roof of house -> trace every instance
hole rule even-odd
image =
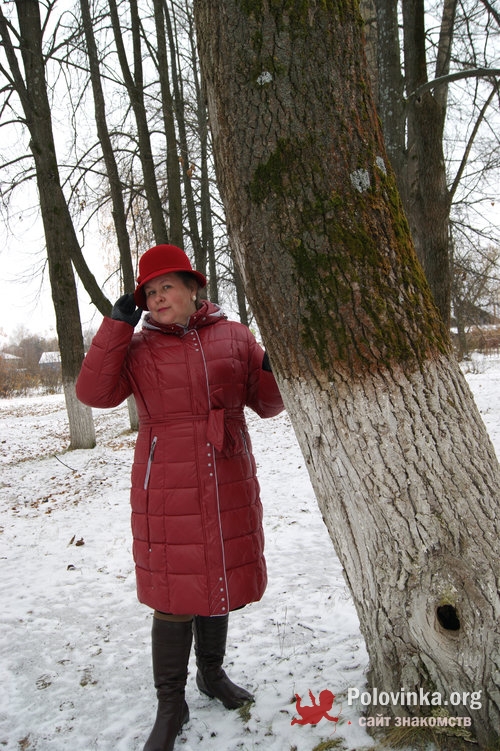
[[[52,364],[61,362],[60,351],[55,351],[51,352],[43,352],[39,360],[39,365],[46,364]]]

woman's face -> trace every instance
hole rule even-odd
[[[154,321],[163,324],[175,324],[186,325],[190,317],[196,310],[196,284],[193,279],[193,288],[188,288],[176,273],[169,273],[150,280],[144,286],[147,307]]]

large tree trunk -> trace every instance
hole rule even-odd
[[[39,5],[36,0],[16,0],[25,76],[24,84],[15,57],[11,56],[10,63],[26,117],[26,123],[31,136],[30,147],[34,157],[41,212],[45,236],[52,296],[55,311],[57,332],[61,356],[62,378],[70,430],[70,449],[87,448],[95,446],[95,434],[91,411],[76,399],[74,388],[84,354],[76,285],[71,260],[71,250],[79,251],[78,242],[60,183],[46,86]],[[2,34],[5,38],[6,31],[2,25]]]
[[[196,0],[195,7],[201,61],[207,93],[218,175],[237,261],[307,464],[322,513],[351,589],[370,656],[370,684],[380,691],[440,691],[446,700],[455,691],[481,692],[481,707],[446,705],[450,714],[470,717],[482,748],[499,741],[500,705],[497,676],[500,669],[499,566],[499,467],[490,442],[458,365],[452,358],[448,338],[415,255],[384,148],[367,81],[356,2],[306,2],[294,4],[247,3],[232,0]],[[436,707],[397,705],[383,708],[398,714],[426,714]]]

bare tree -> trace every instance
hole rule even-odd
[[[497,584],[500,575],[499,510],[500,467],[460,369],[450,353],[450,344],[415,254],[385,151],[367,80],[357,3],[308,1],[299,4],[243,3],[232,0],[196,0],[194,7],[219,180],[238,263],[311,476],[321,510],[353,595],[370,658],[369,685],[384,691],[422,690],[448,697],[451,690],[482,692],[481,709],[447,706],[447,711],[469,717],[482,749],[499,742],[500,706],[497,683],[500,649],[500,626]],[[395,714],[427,713],[433,707],[391,706]]]
[[[133,73],[129,65],[127,52],[123,37],[124,31],[121,24],[116,0],[108,0],[109,10],[117,53],[124,84],[127,90],[136,121],[139,152],[142,167],[145,192],[154,235],[156,243],[162,243],[168,241],[168,233],[163,206],[158,189],[153,152],[144,96],[144,78],[143,71],[141,21],[137,4],[137,0],[129,0],[133,58]]]
[[[102,85],[98,52],[94,34],[93,22],[88,0],[80,0],[83,28],[89,65],[90,78],[92,85],[96,127],[106,168],[112,204],[112,214],[120,257],[120,265],[122,272],[124,290],[130,292],[134,290],[134,275],[129,238],[127,227],[125,204],[121,180],[112,142],[107,123],[105,97]]]
[[[170,242],[184,249],[182,210],[182,201],[180,167],[175,122],[175,108],[171,89],[169,59],[167,47],[167,36],[164,13],[168,13],[162,0],[153,0],[157,48],[157,64],[160,82],[162,110],[165,133],[167,158],[166,157],[169,210]]]
[[[158,240],[160,205],[170,221],[169,240],[184,247],[183,213],[187,220],[186,234],[195,258],[195,265],[203,271],[210,262],[212,299],[217,299],[217,266],[215,260],[213,218],[210,201],[210,193],[214,184],[210,177],[211,172],[206,108],[200,89],[197,58],[191,9],[169,4],[163,0],[151,2],[151,16],[140,12],[136,2],[117,3],[110,0],[112,29],[116,50],[105,47],[105,55],[115,55],[120,62],[121,80],[114,79],[114,87],[124,85],[134,116],[134,130],[143,174],[144,192],[154,236]],[[124,146],[122,153],[135,157],[134,136],[124,118],[123,123],[114,127],[124,144],[128,137],[130,146]],[[100,36],[105,43],[105,28],[88,17],[85,25],[93,32],[93,54],[97,59]],[[161,132],[165,135],[166,158],[161,150],[153,154],[153,134],[158,145]],[[133,50],[134,70],[129,69],[127,38]],[[132,202],[138,203],[129,181],[127,188]],[[122,166],[122,185],[128,183]],[[111,65],[108,60],[106,76],[110,77]],[[83,159],[79,167],[82,173],[86,167]],[[137,216],[135,208],[128,218]],[[98,119],[103,120],[103,105]],[[184,191],[184,202],[182,202],[181,183]],[[186,89],[191,100],[186,102]],[[98,66],[94,63],[93,70],[98,72]],[[152,70],[156,71],[157,78],[151,75]],[[86,46],[92,50],[92,42]]]
[[[446,325],[450,322],[451,274],[450,215],[453,203],[459,201],[458,188],[466,176],[466,168],[472,157],[472,149],[480,128],[489,117],[496,115],[492,106],[498,86],[499,67],[490,66],[487,52],[493,33],[492,26],[497,20],[489,3],[466,2],[459,5],[456,0],[446,0],[434,9],[424,0],[362,0],[363,12],[368,29],[370,71],[388,154],[395,172],[417,252],[423,266],[436,303]],[[465,99],[470,101],[468,117],[473,124],[463,145],[462,155],[456,164],[445,157],[445,144],[457,136],[445,130],[450,111],[458,118]],[[450,103],[450,84],[463,81],[490,81],[487,86],[476,87],[472,92],[462,92]],[[427,19],[434,19],[440,12],[440,33],[432,37]],[[482,158],[481,170],[486,175],[488,159]],[[400,39],[401,23],[404,54],[403,61]],[[475,48],[483,48],[483,59]],[[457,147],[446,151],[456,153]]]
[[[164,2],[165,19],[171,54],[172,81],[176,118],[178,126],[179,140],[179,161],[182,167],[182,177],[189,238],[193,249],[195,265],[203,274],[207,272],[207,254],[199,224],[195,193],[193,187],[193,170],[195,165],[192,159],[190,143],[185,91],[187,83],[184,79],[180,62],[182,57],[180,50],[183,43],[179,43],[179,26],[187,26],[185,45],[191,53],[194,48],[194,33],[192,15],[187,2],[182,14],[182,19],[185,23],[181,25],[179,17],[180,13],[178,9],[170,3]],[[192,74],[196,81],[197,71],[197,57],[192,68]]]
[[[71,443],[70,448],[86,448],[95,445],[95,435],[91,411],[78,402],[74,390],[74,384],[79,372],[84,353],[76,287],[71,258],[81,257],[81,252],[60,181],[53,134],[45,73],[45,57],[43,49],[42,26],[39,3],[35,0],[16,0],[18,32],[0,9],[0,34],[8,67],[1,70],[9,85],[19,98],[24,114],[24,121],[30,135],[30,148],[34,159],[41,214],[44,228],[50,279],[62,365],[62,379],[69,421]],[[24,72],[23,76],[16,52],[17,43],[21,54]]]
[[[208,116],[205,99],[202,93],[193,17],[191,8],[186,7],[186,16],[188,27],[188,38],[190,69],[192,74],[194,93],[194,108],[196,128],[199,144],[200,176],[200,209],[201,241],[204,266],[208,263],[210,298],[215,303],[219,303],[219,293],[218,274],[215,251],[214,226],[213,228],[214,216],[211,205],[211,190],[209,156],[210,144],[209,139]]]

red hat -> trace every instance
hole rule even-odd
[[[207,283],[206,277],[199,272],[194,270],[187,256],[184,251],[176,246],[167,244],[162,244],[151,248],[144,253],[139,260],[139,275],[137,279],[137,286],[134,293],[134,297],[137,307],[147,310],[146,302],[143,288],[144,284],[154,278],[165,274],[177,272],[188,272],[195,278],[200,287],[205,287]]]

